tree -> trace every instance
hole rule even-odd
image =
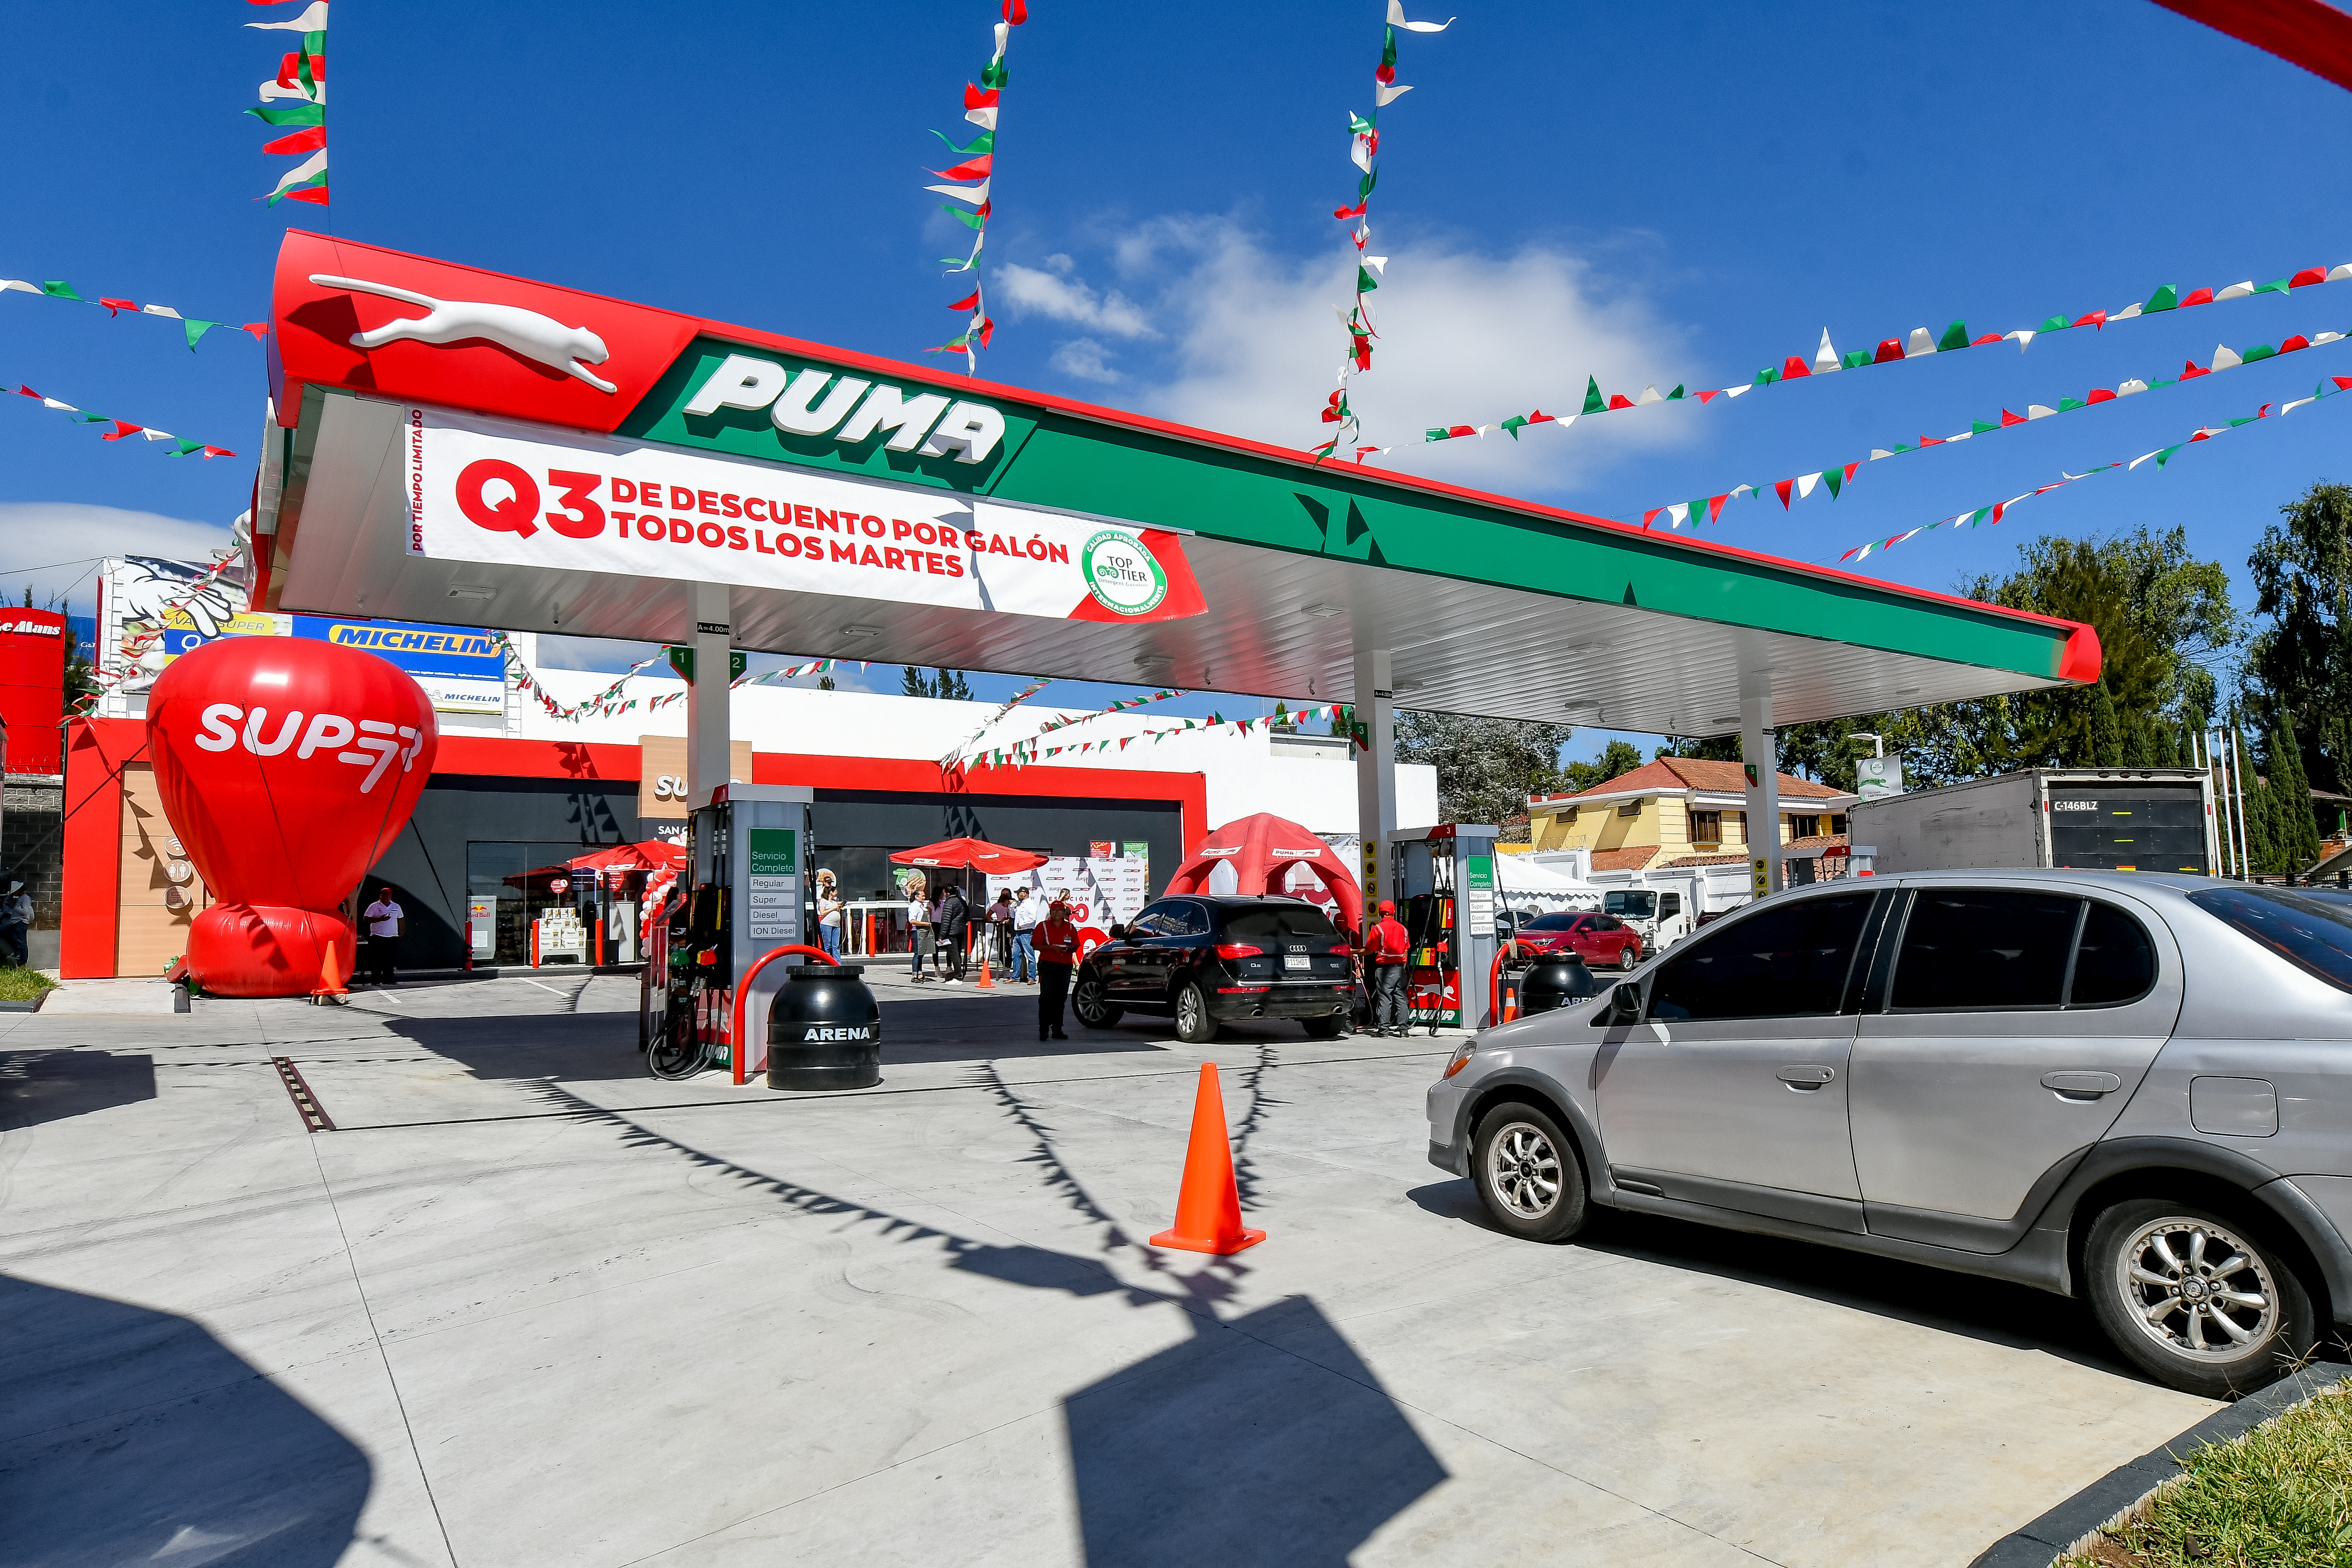
[[[2281,709],[2278,726],[2267,739],[2266,770],[2273,796],[2274,848],[2280,872],[2292,875],[2307,869],[2321,853],[2317,824],[2291,713]]]
[[[930,678],[916,667],[902,667],[902,694],[909,696],[956,700],[971,700],[971,691],[962,671],[940,667]]]
[[[1408,710],[1398,714],[1397,761],[1433,763],[1437,769],[1440,817],[1446,822],[1502,824],[1526,813],[1528,795],[1556,791],[1561,780],[1559,752],[1574,732],[1570,725]]]
[[[821,675],[817,684],[817,689],[831,691],[836,689],[836,684],[832,676],[827,674]]]
[[[2048,689],[1782,728],[1778,736],[1780,768],[1850,791],[1860,745],[1845,739],[1856,731],[1884,732],[1888,752],[1903,756],[1906,784],[1927,786],[2030,766],[2121,765],[2126,757],[2158,758],[2172,750],[2157,737],[2160,730],[2199,731],[2218,704],[2218,683],[2208,666],[2227,656],[2240,630],[2221,565],[2192,557],[2182,528],[2158,533],[2143,527],[2127,533],[2081,540],[2044,536],[2021,546],[2018,567],[2004,578],[1979,575],[1955,585],[1962,596],[2091,624],[2102,641],[2102,675],[2096,690]]]
[[[2336,793],[2352,793],[2352,725],[2345,718],[2352,700],[2352,486],[2321,481],[2280,510],[2283,521],[2269,526],[2248,560],[2257,595],[2255,615],[2269,622],[2247,642],[2241,699],[2258,726],[2293,736],[2297,785],[2290,792],[2283,757],[2268,760],[2281,806],[2298,816],[2314,816],[2307,793],[2311,780]],[[2297,733],[2287,716],[2294,710],[2324,716]],[[2298,822],[2288,835],[2298,845],[2305,838]]]
[[[1580,793],[1608,782],[1643,765],[1638,750],[1622,738],[1609,741],[1595,762],[1570,762],[1561,772],[1559,783],[1567,793]]]

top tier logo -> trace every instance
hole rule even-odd
[[[887,451],[952,459],[968,466],[983,463],[1006,435],[1005,417],[993,406],[925,392],[909,396],[898,387],[812,365],[794,373],[774,361],[734,353],[703,380],[681,411],[689,417],[709,417],[723,410],[766,411],[778,432],[803,437],[828,437],[840,446],[857,446],[887,431],[882,446]]]

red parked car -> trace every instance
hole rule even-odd
[[[1571,910],[1540,916],[1519,928],[1518,943],[1524,953],[1572,950],[1591,967],[1596,969],[1607,965],[1631,971],[1643,958],[1640,932],[1612,915]]]

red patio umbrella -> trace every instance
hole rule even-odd
[[[988,875],[1005,876],[1036,868],[1046,862],[1047,857],[1014,847],[1001,846],[969,837],[959,837],[893,854],[888,858],[893,863],[927,868],[977,869]]]
[[[605,847],[570,860],[567,865],[572,869],[618,870],[683,870],[687,865],[688,848],[658,839]]]

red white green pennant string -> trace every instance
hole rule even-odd
[[[1318,415],[1321,423],[1337,426],[1328,440],[1310,449],[1318,464],[1360,435],[1360,422],[1346,395],[1349,380],[1370,370],[1378,336],[1367,298],[1381,287],[1389,258],[1369,255],[1369,201],[1377,183],[1380,145],[1379,111],[1412,88],[1396,81],[1398,30],[1427,34],[1443,32],[1456,17],[1442,23],[1407,21],[1400,0],[1388,0],[1382,52],[1374,74],[1373,110],[1368,117],[1349,113],[1349,159],[1360,171],[1355,205],[1334,210],[1334,218],[1354,224],[1349,234],[1357,256],[1353,306],[1337,311],[1349,345],[1338,374],[1339,386]],[[1354,452],[1357,462],[1381,447],[1359,445]]]
[[[328,0],[312,0],[297,15],[273,21],[244,25],[251,28],[300,33],[300,47],[283,56],[277,76],[258,88],[262,106],[243,110],[288,133],[264,144],[263,152],[278,155],[310,154],[281,178],[266,199],[272,206],[279,199],[329,205],[326,135],[323,122],[325,49]],[[278,100],[299,100],[291,108],[267,107]],[[253,5],[282,5],[286,0],[248,0]]]
[[[1779,368],[1765,366],[1749,384],[1690,392],[1682,383],[1662,395],[1653,384],[1638,396],[1601,393],[1591,375],[1581,405],[1570,415],[1548,414],[1538,409],[1483,426],[1454,425],[1428,427],[1423,441],[1446,440],[1506,429],[1517,440],[1520,428],[1541,424],[1571,425],[1580,417],[1625,410],[1655,403],[1693,399],[1705,405],[1717,398],[1735,399],[1756,387],[1851,369],[1892,363],[1949,352],[2014,341],[2022,353],[2037,337],[2085,326],[2095,328],[2165,312],[2352,279],[2352,262],[2330,268],[2311,267],[2260,285],[2249,280],[2217,288],[2200,288],[2183,293],[2170,284],[2158,288],[2148,300],[2114,310],[2095,310],[2072,319],[2053,314],[2036,328],[1970,336],[1964,321],[1954,321],[1939,337],[1926,327],[1915,329],[1906,337],[1884,339],[1874,350],[1837,352],[1826,329],[1811,358],[1790,354]]]
[[[740,687],[772,684],[811,674],[822,674],[845,667],[848,661],[834,658],[822,658],[757,674],[747,674],[738,678],[730,684],[730,689]],[[868,667],[865,661],[859,661],[861,670]]]
[[[172,615],[194,603],[203,592],[238,563],[240,554],[236,550],[225,549],[214,552],[214,564],[163,602],[157,608],[146,616],[124,622],[119,647],[123,657],[120,666],[102,658],[89,673],[100,687],[117,685],[139,671],[139,660],[160,642]],[[85,711],[96,703],[93,693],[75,700],[75,711]]]
[[[1034,736],[1001,750],[1035,755],[1037,740],[1044,735],[1078,724],[1190,694],[1188,689],[1161,689],[1143,696],[1119,700],[1096,711],[1058,719],[1042,725]],[[966,763],[981,760],[988,752],[971,752],[964,750],[990,726],[984,724],[959,748]],[[1008,703],[988,721],[991,725],[1012,707],[1048,682],[1042,680]],[[942,760],[951,765],[956,760],[956,752]]]
[[[948,169],[925,171],[950,182],[978,181],[970,184],[954,183],[924,187],[970,206],[971,210],[941,203],[941,209],[976,232],[971,249],[965,258],[940,258],[952,272],[976,271],[987,222],[993,212],[991,194],[994,145],[998,129],[1001,94],[1008,79],[1006,58],[1010,30],[1028,20],[1025,0],[1002,0],[1000,22],[993,26],[994,50],[977,85],[967,84],[964,98],[966,121],[979,128],[979,134],[967,146],[958,147],[950,138],[933,130],[957,160]],[[977,283],[969,295],[948,307],[967,316],[966,329],[956,337],[926,352],[964,353],[969,374],[976,374],[977,353],[991,346],[994,323],[985,311],[983,290]]]
[[[186,317],[175,308],[150,303],[143,306],[127,298],[110,297],[86,298],[67,282],[56,279],[38,283],[0,278],[0,292],[17,291],[104,308],[111,318],[124,311],[173,320],[182,322],[189,350],[194,351],[199,340],[213,327],[229,324],[224,321]],[[266,341],[268,322],[244,323],[239,330],[253,335],[257,341]]]
[[[2284,354],[2346,341],[2344,332],[2324,331],[2308,338],[2298,334],[2275,346],[2253,345],[2242,353],[2219,344],[2205,367],[2189,362],[2177,377],[2123,381],[2113,389],[2092,389],[2081,398],[2061,397],[2055,406],[2032,403],[2022,416],[2003,407],[1998,421],[1972,420],[1970,428],[1942,438],[1921,437],[1916,444],[1873,449],[1867,459],[1850,462],[1762,486],[1740,485],[1722,494],[1647,510],[1642,522],[1646,530],[1663,514],[1677,531],[1686,521],[1717,521],[1726,503],[1745,495],[1759,499],[1776,494],[1786,510],[1793,496],[1803,500],[1823,487],[1834,500],[1864,463],[1969,440],[1976,437],[2021,426],[2056,415],[2078,411],[2123,397],[2170,386]]]
[[[610,717],[634,710],[656,709],[684,700],[685,688],[653,698],[623,698],[625,683],[651,666],[665,662],[667,652],[659,652],[631,666],[607,687],[575,704],[565,706],[549,693],[505,633],[494,629],[490,634],[493,645],[502,650],[508,662],[508,678],[516,689],[533,697],[551,718],[575,723],[591,717]],[[803,664],[738,678],[730,683],[730,689],[843,668],[849,660],[820,659]]]
[[[2183,441],[2143,454],[2132,459],[2098,466],[2079,473],[2063,473],[2061,479],[1998,503],[1960,513],[1843,552],[1839,560],[1862,560],[1929,531],[1999,523],[2013,507],[2064,486],[2105,473],[2133,470],[2152,460],[2161,468],[2183,448],[2266,419],[2284,416],[2315,401],[2352,390],[2352,377],[2337,376],[2318,383],[2311,395],[2280,405],[2263,404],[2253,416],[2232,419],[2219,426],[2202,426]]]
[[[22,396],[38,401],[44,407],[68,415],[75,423],[112,426],[111,429],[100,435],[103,441],[118,441],[135,435],[149,442],[171,444],[166,455],[173,457],[199,454],[207,460],[215,457],[236,457],[234,451],[198,441],[181,438],[170,433],[96,414],[89,413],[20,384],[16,391]]]
[[[1156,744],[1169,737],[1226,729],[1246,735],[1255,727],[1270,730],[1276,724],[1319,719],[1341,720],[1349,711],[1346,703],[1289,710],[1278,703],[1274,714],[1228,721],[1213,712],[1205,720],[1186,719],[1181,724],[1073,744],[1040,748],[1034,740],[991,749],[967,760],[968,765],[1019,767],[1065,754],[1079,755],[1124,752],[1133,742],[1149,739]],[[1179,693],[1162,693],[1149,700]]]

